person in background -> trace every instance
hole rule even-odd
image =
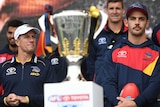
[[[151,39],[156,45],[160,47],[160,23],[154,27],[153,30]],[[160,92],[157,99],[159,99],[159,105],[160,103]]]
[[[121,43],[114,47],[114,49],[108,51],[105,55],[103,65],[102,65],[100,74],[97,76],[96,83],[102,86],[104,90],[105,103],[105,107],[158,107],[157,97],[159,92],[160,86],[160,48],[154,44],[151,40],[147,38],[145,31],[148,26],[149,26],[149,22],[147,8],[142,4],[138,3],[134,3],[128,7],[126,14],[127,21],[126,23],[128,26],[128,39],[125,40]],[[121,96],[120,93],[124,91],[123,88],[127,83],[133,83],[137,86],[140,93],[137,97],[132,97],[128,98],[128,99]],[[131,91],[126,96],[130,96]]]
[[[20,20],[16,19],[12,19],[10,20],[6,23],[7,27],[6,35],[7,39],[8,42],[4,48],[0,50],[0,63],[1,63],[12,58],[15,53],[16,55],[17,51],[17,47],[15,43],[14,37],[14,33],[17,27],[23,24],[24,23]]]
[[[1,82],[3,89],[4,87],[4,93],[0,98],[0,107],[14,106],[19,107],[43,107],[44,105],[44,96],[43,87],[45,83],[50,83],[57,82],[55,71],[51,68],[51,63],[43,58],[37,57],[36,57],[34,53],[36,46],[36,36],[39,34],[40,30],[27,24],[23,24],[16,29],[14,35],[15,42],[17,46],[18,50],[18,53],[10,60],[1,63],[0,68],[0,84]]]
[[[91,42],[88,51],[89,54],[86,59],[86,66],[88,78],[87,80],[95,80],[95,78],[98,74],[99,69],[102,64],[102,61],[105,51],[109,50],[114,47],[115,44],[117,44],[122,41],[122,40],[127,38],[126,33],[127,32],[127,28],[124,23],[123,15],[125,12],[124,3],[123,5],[123,0],[108,0],[106,6],[106,12],[108,16],[107,22],[104,28],[96,38],[92,40],[92,44]]]
[[[55,32],[53,21],[53,7],[51,5],[47,4],[46,4],[44,9],[45,11],[44,13],[38,20],[39,25],[41,29],[40,36],[39,38],[37,47],[36,52],[36,56],[42,56],[46,59],[50,61],[53,67],[53,69],[55,69],[57,76],[58,83],[59,82],[61,82],[65,80],[67,73],[68,68],[67,70],[68,65],[65,59],[66,58],[64,58],[59,55],[58,49],[57,45],[58,47],[58,38]],[[54,41],[51,42],[51,37]]]
[[[5,47],[0,50],[0,63],[1,63],[7,60],[10,60],[14,55],[15,54],[17,53],[17,47],[15,43],[14,37],[14,33],[17,27],[23,24],[23,22],[21,20],[17,19],[10,19],[6,24],[7,28],[6,35],[8,43],[7,43]],[[1,94],[5,93],[3,91],[3,89],[0,84],[0,94]]]
[[[58,51],[58,47],[55,51],[51,51],[53,52],[49,54],[49,52],[45,58],[46,59],[50,61],[53,69],[56,71],[56,75],[58,75],[56,77],[58,82],[62,82],[66,80],[67,72],[68,68],[68,64],[65,58],[60,56],[59,52]]]
[[[152,37],[151,38],[154,43],[158,46],[160,47],[160,23],[153,28]]]

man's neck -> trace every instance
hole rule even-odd
[[[123,24],[123,22],[121,21],[117,23],[108,22],[108,25],[111,30],[115,33],[118,33],[120,31]]]
[[[17,47],[16,46],[14,47],[10,45],[9,44],[9,48],[12,52],[16,52],[17,51]]]
[[[24,65],[25,63],[30,61],[32,57],[33,54],[29,54],[22,52],[24,53],[18,52],[18,54],[16,58],[17,58],[18,62],[19,62]]]
[[[144,34],[140,36],[136,36],[129,34],[128,35],[128,39],[132,44],[139,45],[145,42],[146,40],[147,42],[147,38],[145,34]]]

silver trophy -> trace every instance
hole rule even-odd
[[[66,58],[68,63],[68,71],[66,79],[66,81],[81,81],[82,76],[81,73],[80,65],[83,57],[87,55],[88,51],[88,38],[90,30],[90,25],[91,17],[86,11],[74,10],[66,10],[59,13],[53,15],[53,21],[57,36],[59,41],[58,46],[59,52],[61,56]]]

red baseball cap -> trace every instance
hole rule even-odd
[[[141,11],[145,16],[146,14],[146,16],[148,20],[148,16],[147,7],[144,5],[139,3],[135,3],[131,5],[130,5],[127,10],[126,14],[126,18],[128,18],[132,12],[136,10]]]

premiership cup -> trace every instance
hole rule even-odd
[[[65,80],[68,81],[81,81],[82,77],[80,66],[82,61],[83,57],[87,56],[88,50],[88,38],[90,30],[91,17],[89,13],[85,11],[77,10],[65,10],[61,12],[53,15],[53,20],[56,33],[58,37],[59,42],[58,45],[59,52],[61,56],[61,57],[65,57],[68,63],[68,71],[67,76]]]

